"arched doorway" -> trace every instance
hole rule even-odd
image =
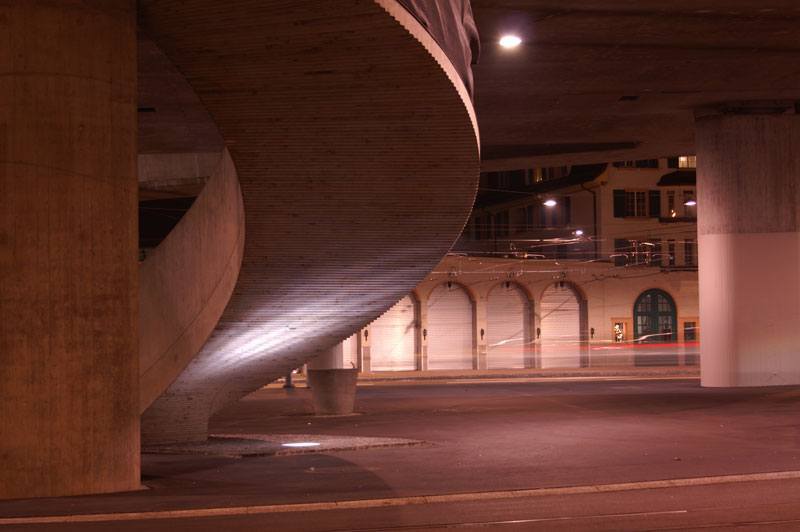
[[[487,308],[487,365],[489,369],[525,368],[525,353],[530,347],[530,306],[527,296],[519,286],[513,283],[506,282],[492,289],[488,295]]]
[[[677,350],[670,346],[652,345],[656,344],[669,344],[677,342],[677,313],[675,303],[671,296],[662,290],[656,289],[651,289],[642,293],[637,299],[634,306],[634,341],[637,345],[635,360],[636,365],[677,365],[678,361]]]
[[[412,370],[416,369],[415,359],[416,331],[417,317],[415,300],[408,294],[370,325],[370,370],[375,371],[393,371]]]
[[[582,342],[582,312],[581,299],[570,283],[558,282],[549,286],[543,293],[540,308],[539,336],[540,352],[540,367],[544,368],[557,367],[581,367],[585,348]]]
[[[438,286],[429,295],[427,307],[428,314],[427,325],[427,351],[428,369],[472,369],[474,345],[473,332],[473,305],[466,291],[456,283],[446,283]]]

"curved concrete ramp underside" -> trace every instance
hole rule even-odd
[[[240,270],[244,246],[244,213],[239,183],[233,163],[228,152],[224,150],[217,168],[190,209],[162,243],[140,264],[139,279],[140,323],[139,361],[140,383],[140,411],[144,411],[174,380],[194,355],[198,353],[214,330],[231,298]]]
[[[302,0],[295,1],[141,0],[140,14],[143,28],[185,76],[217,123],[238,175],[244,209],[245,235],[241,268],[232,296],[206,345],[143,415],[143,439],[150,443],[204,439],[209,416],[222,407],[283,374],[356,331],[391,307],[432,269],[455,241],[467,218],[476,191],[479,168],[478,138],[472,107],[463,84],[433,39],[395,0],[358,1]],[[178,356],[167,373],[177,373],[184,362]]]

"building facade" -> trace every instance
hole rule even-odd
[[[573,260],[612,260],[617,266],[647,264],[655,267],[697,269],[696,189],[695,156],[680,157],[617,162],[606,165],[590,165],[488,173],[481,176],[481,192],[467,227],[455,247],[455,251],[472,254],[503,256],[513,253],[519,256]]]
[[[430,276],[381,317],[345,342],[346,365],[359,367],[363,372],[508,369],[654,365],[689,365],[697,363],[699,327],[694,156],[485,174],[481,177],[481,193],[469,223],[455,247]]]
[[[661,271],[643,264],[621,268],[608,263],[594,262],[586,263],[449,255],[433,273],[385,314],[345,342],[346,365],[358,366],[364,372],[401,371],[608,367],[647,365],[696,365],[699,334],[697,274],[689,270]]]

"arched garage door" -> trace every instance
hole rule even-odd
[[[436,287],[429,296],[427,308],[428,312],[427,345],[428,369],[473,369],[473,312],[472,303],[465,290],[455,284],[443,284]]]
[[[503,283],[490,291],[487,306],[487,364],[490,369],[497,368],[525,368],[525,351],[529,348],[530,334],[530,315],[528,299],[520,287],[512,283]]]
[[[416,304],[410,296],[406,296],[369,326],[370,338],[370,362],[372,371],[393,371],[412,370],[416,369],[415,363],[416,315]]]
[[[580,367],[581,355],[580,332],[581,324],[579,299],[571,286],[567,283],[555,283],[546,289],[542,297],[540,308],[540,325],[541,367]]]

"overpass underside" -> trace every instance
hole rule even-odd
[[[139,487],[140,434],[151,444],[205,439],[211,414],[335,345],[391,308],[435,267],[461,233],[476,194],[479,171],[675,155],[674,149],[695,149],[697,160],[702,383],[707,386],[800,384],[800,245],[797,207],[800,202],[800,75],[797,70],[796,6],[772,8],[711,0],[701,10],[692,2],[474,1],[478,23],[491,41],[509,13],[534,30],[516,57],[493,49],[476,70],[486,160],[481,161],[469,66],[478,44],[468,0],[295,0],[107,0],[11,0],[0,5],[0,327],[0,499],[133,490]],[[162,243],[137,260],[137,198],[200,193],[191,208]]]
[[[9,498],[129,490],[139,488],[139,428],[148,442],[204,440],[212,413],[287,372],[358,330],[394,304],[439,262],[463,229],[476,192],[479,166],[477,126],[467,85],[429,28],[451,22],[449,30],[468,39],[469,5],[459,3],[450,20],[418,18],[395,0],[352,2],[205,1],[117,0],[108,3],[15,1],[0,8],[11,52],[3,57],[0,89],[15,105],[3,107],[0,182],[3,200],[2,368],[0,372],[3,476],[0,497]],[[158,161],[206,162],[209,174],[196,202],[165,240],[137,265],[137,136],[151,176],[160,170]],[[469,48],[456,60],[469,66]]]

